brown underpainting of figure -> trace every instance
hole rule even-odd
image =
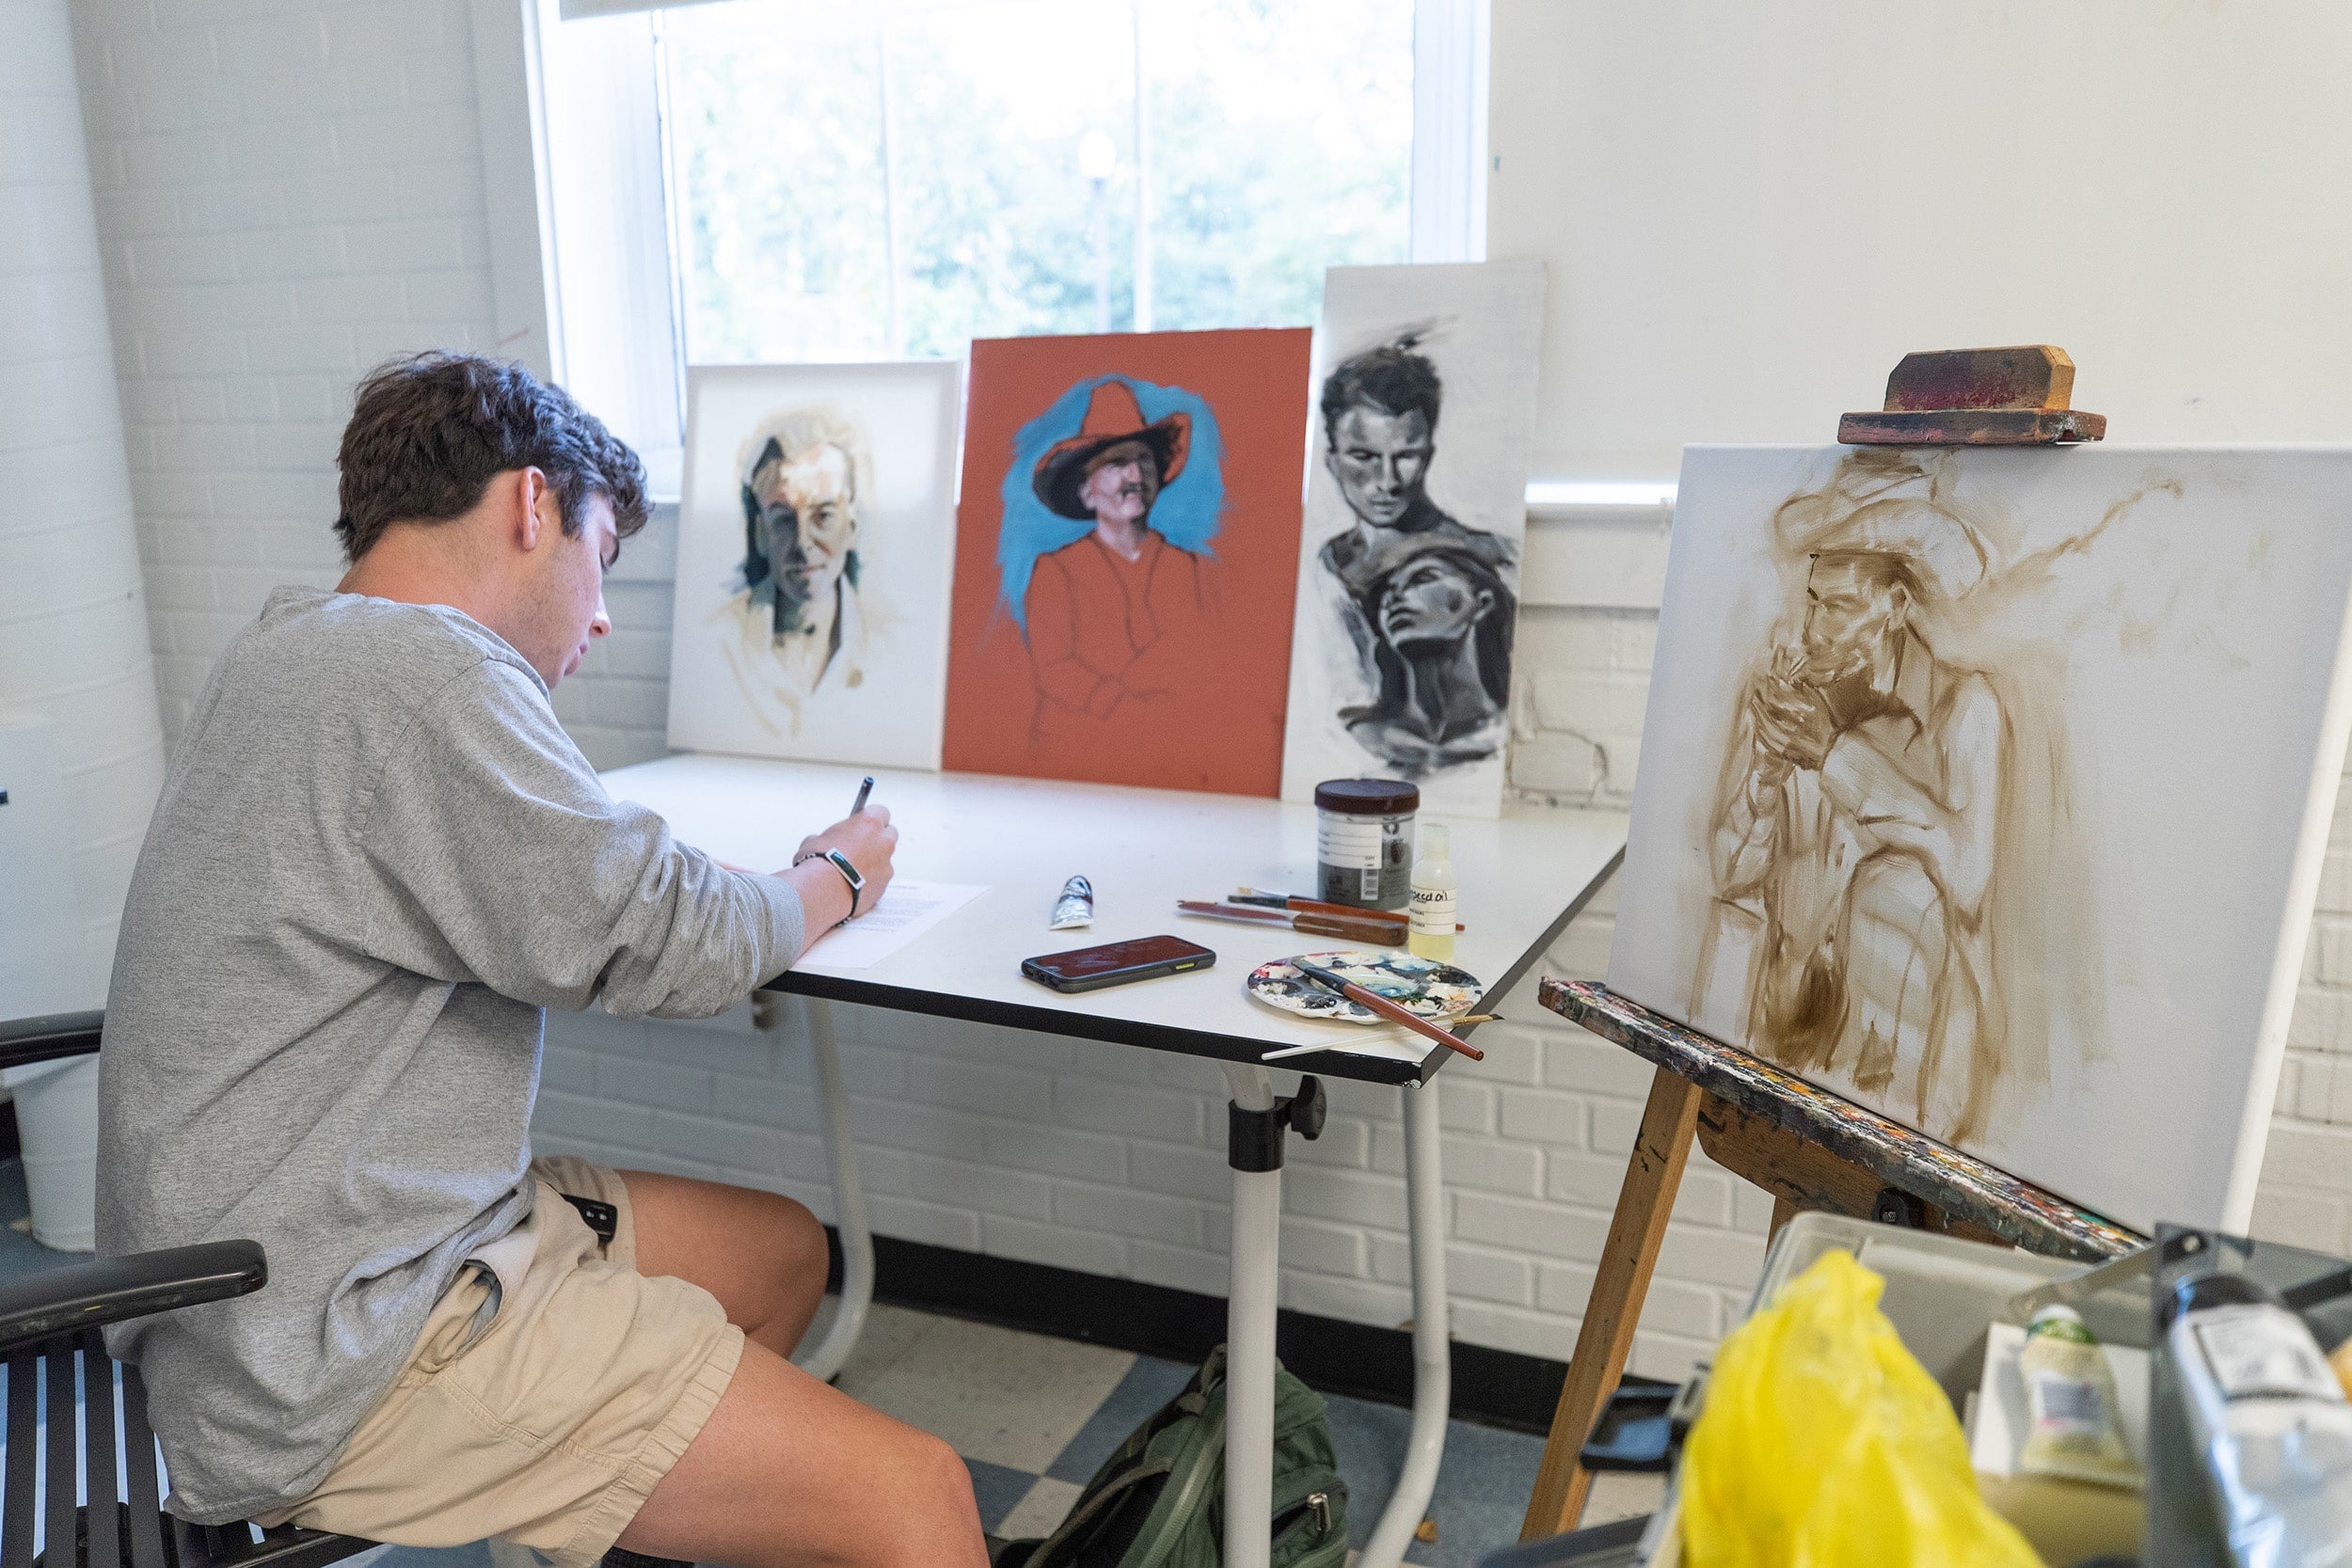
[[[1748,954],[1744,1004],[1750,1037],[1761,1053],[1799,1071],[1827,1071],[1913,1106],[1923,1124],[1955,1138],[1982,1132],[1997,1086],[2046,1072],[2046,1024],[2021,1013],[2012,947],[2035,928],[2042,878],[2031,866],[2073,805],[2051,658],[2012,647],[1996,660],[1947,655],[1938,626],[1963,625],[1995,568],[1985,531],[1955,503],[1934,469],[1895,453],[1849,459],[1824,489],[1789,497],[1772,519],[1784,580],[1798,585],[1772,639],[1750,664],[1724,752],[1707,845],[1717,906],[1692,979],[1692,1007],[1710,991],[1724,935],[1737,930]]]
[[[2291,1032],[2312,1000],[2305,938],[2316,929],[2352,713],[2352,447],[2129,446],[2098,442],[2071,447],[1915,449],[1692,446],[1682,456],[1607,974],[1610,990],[1996,1168],[2139,1230],[2167,1220],[2241,1231],[2252,1219]]]

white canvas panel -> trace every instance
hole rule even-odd
[[[937,768],[940,758],[954,511],[960,366],[950,361],[865,364],[695,367],[689,371],[689,418],[674,620],[668,741],[675,748],[816,761]]]
[[[1609,979],[1617,990],[2133,1227],[2168,1221],[2246,1227],[2347,736],[2345,627],[2352,589],[2352,451],[2098,447],[2017,450],[1689,448],[1684,462]]]
[[[1329,268],[1315,351],[1307,491],[1285,727],[1282,798],[1305,801],[1324,779],[1371,776],[1415,780],[1431,815],[1491,818],[1500,815],[1507,738],[1511,647],[1518,591],[1545,277],[1540,261]]]

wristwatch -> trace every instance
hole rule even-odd
[[[855,918],[858,912],[866,879],[845,853],[836,848],[823,850],[820,857],[828,862],[843,876],[850,890],[851,903],[849,918]]]

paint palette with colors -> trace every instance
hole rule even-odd
[[[1484,991],[1478,977],[1457,967],[1399,952],[1341,951],[1300,955],[1302,960],[1321,967],[1434,1022],[1464,1015]],[[1290,960],[1277,960],[1260,966],[1247,977],[1247,989],[1259,1002],[1299,1015],[1374,1026],[1388,1022],[1359,1004],[1338,995],[1298,971]]]

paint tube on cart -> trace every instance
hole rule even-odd
[[[1089,879],[1082,873],[1068,878],[1055,903],[1049,926],[1052,931],[1090,927],[1094,912],[1094,895]]]
[[[2144,1476],[2124,1444],[2114,1378],[2104,1349],[2075,1308],[2055,1303],[2033,1314],[2018,1366],[2026,1386],[2030,1425],[2017,1465],[2024,1472],[2135,1489],[2143,1486]]]
[[[2243,1275],[2217,1272],[2194,1275],[2178,1283],[2161,1306],[2166,1349],[2178,1375],[2185,1415],[2235,1562],[2241,1568],[2290,1568],[2335,1560],[2352,1533],[2352,1407],[2303,1320],[2268,1286]]]

